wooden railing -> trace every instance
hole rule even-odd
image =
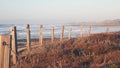
[[[18,52],[17,48],[18,50],[17,45],[17,39],[16,26],[12,26],[10,30],[11,32],[11,34],[9,35],[0,35],[0,68],[9,68],[10,66],[10,54],[12,54],[12,60],[13,64],[16,64],[17,62],[18,53],[17,50]],[[31,50],[31,37],[30,30],[30,26],[28,23],[26,27],[27,45],[26,43],[28,54]],[[42,48],[43,46],[43,27],[44,26],[40,25],[40,29],[39,40],[39,47]],[[60,34],[60,42],[62,42],[63,41],[64,27],[65,26],[62,26]],[[51,42],[54,43],[54,27],[52,27],[51,30]],[[71,38],[71,34],[72,28],[70,28],[68,32],[68,40],[72,39]],[[80,26],[80,37],[83,37],[82,26]],[[91,26],[89,26],[88,29],[88,35],[87,33],[88,37],[91,33]],[[106,30],[106,32],[109,32],[109,27],[107,27]]]

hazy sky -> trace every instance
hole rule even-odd
[[[25,20],[32,21],[49,22],[73,22],[90,21],[99,21],[111,19],[119,19],[120,17],[120,0],[0,0],[0,21],[20,21]]]

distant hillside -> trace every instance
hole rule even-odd
[[[120,19],[117,19],[113,20],[107,20],[99,22],[78,22],[70,23],[70,25],[120,25]]]
[[[103,24],[108,25],[120,25],[120,19],[115,19],[117,20],[107,20],[102,22]]]

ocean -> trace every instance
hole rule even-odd
[[[26,39],[26,24],[0,24],[0,34],[10,34],[10,27],[12,26],[16,26],[17,28],[17,39]],[[61,31],[62,25],[58,24],[60,25],[55,24],[55,25],[43,25],[43,38],[51,38],[51,28],[54,26],[55,32],[55,38],[59,38],[60,37],[60,33]],[[71,33],[71,37],[79,37],[80,35],[80,26],[67,25],[63,26],[65,27],[64,30],[64,37],[68,37],[68,32],[70,29],[71,28],[72,29]],[[34,39],[38,39],[39,38],[40,24],[30,24],[31,38]],[[98,33],[106,32],[106,26],[91,26],[91,34]],[[109,26],[109,32],[120,31],[120,26]],[[88,30],[88,26],[82,26],[83,34],[85,37],[87,34]]]

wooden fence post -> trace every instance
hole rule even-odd
[[[40,44],[40,48],[42,48],[43,42],[43,27],[44,26],[40,25],[40,35],[39,40]]]
[[[88,29],[88,37],[90,34],[91,30],[91,26],[89,26]]]
[[[0,35],[0,68],[10,68],[10,50],[11,44],[10,40],[11,36],[9,35]]]
[[[53,44],[54,41],[54,27],[52,27],[51,32],[51,40]]]
[[[68,38],[70,41],[71,37],[71,34],[72,28],[70,28],[68,34]]]
[[[80,26],[80,37],[83,37],[82,26]]]
[[[64,25],[63,25],[61,30],[60,37],[60,41],[61,43],[63,39],[64,29]]]
[[[109,31],[109,27],[107,25],[106,32],[107,34]]]
[[[26,27],[27,39],[27,49],[29,53],[31,49],[30,45],[31,47],[31,43],[30,32],[30,25],[28,23]]]
[[[12,41],[11,40],[12,44],[11,42],[12,45],[12,52],[13,64],[16,64],[17,62],[17,37],[16,30],[16,26],[12,26],[11,29],[10,28],[12,39],[11,37]]]

